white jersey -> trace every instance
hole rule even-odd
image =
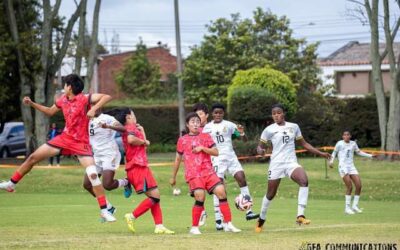
[[[333,156],[331,161],[333,162],[335,156],[338,155],[339,162],[339,166],[346,167],[350,166],[354,166],[353,157],[355,152],[359,154],[362,156],[371,157],[373,156],[365,153],[361,154],[360,154],[361,152],[356,142],[354,141],[350,141],[347,143],[343,140],[341,140],[336,143],[334,151],[331,156]]]
[[[229,121],[223,120],[219,123],[215,123],[212,121],[205,125],[202,132],[205,133],[209,133],[214,141],[219,152],[218,158],[222,158],[227,159],[225,158],[237,157],[233,149],[232,140],[232,136],[237,130],[237,125]]]
[[[296,123],[285,122],[285,124],[281,126],[275,123],[270,125],[263,130],[260,140],[265,143],[271,142],[273,149],[270,164],[277,163],[288,163],[297,162],[297,159],[295,149],[295,141],[301,139],[302,135],[299,127]]]
[[[115,152],[119,150],[116,142],[114,138],[115,138],[116,131],[111,129],[106,129],[101,127],[101,124],[114,125],[118,124],[118,121],[112,116],[106,114],[102,114],[90,120],[89,127],[89,131],[90,143],[92,147],[94,155],[104,155],[115,154]]]

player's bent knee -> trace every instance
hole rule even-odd
[[[96,166],[92,165],[86,168],[86,173],[89,178],[89,180],[94,188],[94,186],[100,186],[101,184],[101,182],[98,176],[97,169],[96,171]]]
[[[160,201],[160,199],[158,198],[152,197],[148,197],[152,200],[153,204],[159,203]]]

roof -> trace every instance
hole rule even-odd
[[[327,66],[348,65],[361,65],[370,64],[370,43],[360,43],[357,41],[352,41],[337,50],[327,57],[319,60],[318,63],[319,66]],[[395,43],[393,45],[396,57],[400,52],[400,43]],[[382,43],[379,46],[380,54],[385,50],[386,44]],[[388,58],[386,56],[382,63],[383,64],[388,64]]]

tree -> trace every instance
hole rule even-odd
[[[9,107],[3,110],[1,120],[2,124],[11,118],[15,118],[21,114],[25,127],[25,131],[27,154],[31,152],[35,145],[33,138],[33,115],[31,109],[21,103],[22,97],[31,95],[33,87],[32,83],[35,75],[39,70],[39,64],[37,63],[39,58],[39,52],[37,40],[38,34],[37,29],[40,27],[38,7],[39,3],[35,0],[21,0],[17,1],[3,0],[1,5],[2,13],[6,13],[0,17],[1,23],[0,27],[1,31],[1,36],[0,41],[2,44],[1,54],[2,62],[0,67],[2,87],[0,92],[1,96],[2,107]],[[15,107],[20,107],[20,110],[16,110]],[[7,16],[7,20],[2,18]]]
[[[120,89],[129,96],[144,99],[158,97],[163,91],[160,81],[160,75],[161,77],[159,66],[150,63],[147,57],[147,49],[145,45],[141,39],[140,41],[136,46],[136,50],[132,56],[125,64],[122,70],[116,76],[116,81]]]
[[[391,151],[400,151],[400,51],[396,56],[394,51],[393,44],[400,25],[400,18],[395,19],[392,25],[390,18],[390,12],[391,8],[388,0],[383,0],[382,4],[383,10],[383,20],[380,19],[381,13],[379,0],[366,0],[362,1],[352,0],[348,1],[358,4],[358,12],[365,16],[364,13],[366,13],[366,18],[369,24],[371,35],[370,58],[372,66],[372,82],[374,87],[378,109],[380,133],[381,133],[381,149]],[[387,108],[386,97],[384,92],[381,67],[382,62],[386,57],[389,61],[391,86],[389,104],[389,109]],[[385,48],[382,53],[379,49],[380,45],[379,42],[380,38],[379,27],[381,21],[383,21],[383,25]],[[396,0],[392,5],[396,5],[396,9],[400,9],[400,1]]]
[[[185,83],[185,93],[189,102],[206,101],[210,99],[217,101],[225,101],[227,90],[237,70],[244,70],[256,67],[263,67],[268,65],[287,74],[294,84],[298,87],[299,93],[307,93],[314,90],[320,83],[318,76],[319,70],[316,64],[316,54],[317,44],[307,44],[304,39],[296,39],[292,37],[292,31],[289,27],[290,21],[285,17],[278,17],[270,12],[257,8],[253,13],[253,19],[241,19],[239,14],[231,15],[231,19],[221,18],[211,22],[208,26],[208,31],[199,47],[193,47],[190,55],[185,62],[185,69],[183,75],[183,79]]]

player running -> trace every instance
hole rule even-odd
[[[199,132],[200,122],[199,116],[195,113],[191,112],[186,117],[187,134],[179,138],[177,145],[177,153],[170,183],[173,187],[176,183],[176,176],[183,158],[185,169],[185,179],[189,186],[190,191],[195,200],[195,203],[192,209],[192,226],[189,232],[191,234],[197,235],[201,234],[198,226],[201,214],[204,209],[205,191],[210,194],[214,193],[218,197],[219,201],[220,209],[224,219],[224,230],[228,232],[240,232],[241,230],[236,228],[231,222],[231,211],[228,202],[224,186],[214,171],[212,167],[210,155],[217,156],[218,150],[209,134]]]
[[[154,179],[153,174],[148,165],[146,149],[151,143],[146,139],[146,135],[143,127],[138,123],[135,115],[131,109],[127,108],[114,110],[116,119],[125,126],[126,131],[122,134],[122,138],[126,154],[126,163],[125,168],[128,179],[138,195],[144,193],[148,198],[144,200],[134,209],[132,213],[125,214],[125,219],[128,225],[128,229],[133,233],[135,232],[135,220],[149,210],[150,210],[155,224],[154,234],[174,234],[174,232],[166,228],[163,224],[162,211],[160,205],[160,193],[158,189],[156,180]]]
[[[359,149],[357,143],[351,140],[351,135],[349,131],[344,131],[342,137],[343,140],[337,142],[330,161],[328,166],[333,167],[333,163],[336,155],[338,155],[339,163],[338,170],[341,177],[343,181],[346,186],[345,205],[345,213],[351,215],[355,212],[362,213],[362,210],[358,206],[362,186],[361,184],[361,180],[358,172],[354,165],[353,158],[354,152],[360,156],[370,158],[375,156],[364,152]],[[353,182],[355,186],[355,193],[352,208],[351,205],[352,183]]]
[[[306,207],[308,198],[308,178],[304,169],[298,164],[295,149],[296,142],[311,153],[316,154],[327,159],[331,158],[329,154],[318,150],[305,141],[297,124],[285,121],[285,114],[283,106],[279,104],[272,105],[272,116],[274,123],[265,128],[261,135],[260,142],[257,148],[258,154],[265,154],[265,148],[272,145],[272,153],[268,171],[268,186],[266,195],[263,198],[260,215],[255,230],[257,232],[261,232],[266,218],[267,210],[278,189],[282,177],[289,177],[300,186],[298,194],[298,209],[296,223],[305,225],[310,224],[310,220],[306,219],[304,215],[304,211]]]
[[[84,86],[82,79],[77,74],[70,74],[64,78],[64,94],[56,100],[55,104],[49,107],[33,102],[29,97],[24,97],[23,103],[32,107],[44,113],[50,117],[62,109],[65,121],[65,127],[62,134],[42,145],[26,159],[22,165],[16,170],[9,181],[0,183],[0,188],[9,192],[13,192],[17,184],[26,174],[30,172],[35,164],[47,158],[58,155],[59,153],[76,155],[81,165],[86,168],[86,173],[91,184],[101,210],[102,221],[111,222],[117,221],[107,209],[106,198],[102,184],[98,176],[90,144],[89,143],[88,129],[89,119],[94,117],[96,111],[111,99],[110,95],[100,94],[96,94],[86,95],[82,93]]]
[[[240,188],[241,195],[247,195],[251,197],[249,189],[247,185],[245,174],[243,169],[233,149],[232,140],[237,138],[238,139],[247,140],[243,126],[239,126],[229,121],[223,119],[224,117],[225,109],[224,105],[218,103],[212,105],[211,111],[213,120],[204,126],[203,133],[210,134],[217,147],[219,154],[218,156],[212,156],[211,158],[214,169],[221,181],[224,182],[225,174],[228,173],[234,177]],[[218,198],[214,194],[214,208],[216,224],[216,230],[222,230],[223,228],[222,224]],[[258,219],[259,215],[254,213],[249,207],[246,214],[246,220]]]
[[[89,136],[94,156],[97,172],[102,179],[103,188],[110,191],[120,187],[124,187],[127,196],[132,193],[131,187],[127,179],[114,179],[115,173],[119,166],[121,159],[121,155],[117,144],[115,140],[115,135],[117,131],[122,133],[125,132],[125,128],[111,115],[100,113],[101,114],[96,114],[94,119],[90,120],[89,127]],[[88,177],[85,174],[83,185],[86,190],[94,196],[91,183]],[[114,206],[107,200],[107,208],[110,213],[114,214],[116,210]]]

